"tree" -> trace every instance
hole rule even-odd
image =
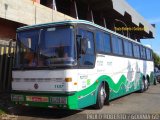
[[[160,56],[156,53],[153,51],[153,57],[155,66],[157,66],[157,68],[160,64]]]

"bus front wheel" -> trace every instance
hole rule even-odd
[[[98,89],[97,100],[95,106],[96,109],[102,109],[106,99],[106,93],[105,86],[102,82]]]

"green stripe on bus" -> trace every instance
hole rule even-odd
[[[110,92],[110,98],[109,98],[110,100],[115,98],[118,97],[125,95],[138,90],[140,89],[140,85],[142,77],[142,73],[140,79],[141,80],[137,80],[138,84],[137,82],[135,86],[135,81],[131,82],[128,82],[126,77],[123,74],[120,78],[118,82],[119,83],[114,83],[112,78],[106,75],[104,75],[98,78],[98,82],[96,81],[89,87],[83,90],[76,93],[77,98],[78,97],[82,97],[82,99],[80,99],[77,101],[81,103],[78,104],[78,108],[82,108],[87,106],[88,103],[89,105],[88,101],[90,101],[90,105],[95,104],[96,102],[98,88],[102,81],[104,81],[108,83],[111,91]],[[129,86],[128,90],[126,90],[127,85]]]

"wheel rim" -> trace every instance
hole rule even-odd
[[[145,80],[145,88],[148,89],[148,80]]]
[[[144,81],[142,81],[142,87],[141,85],[143,91],[144,89]]]
[[[104,101],[106,97],[106,92],[104,88],[105,87],[101,87],[100,95],[101,97],[101,103],[104,104]]]

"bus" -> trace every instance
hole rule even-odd
[[[152,49],[141,44],[141,43],[124,36],[88,21],[82,20],[73,20],[71,21],[65,21],[21,27],[17,29],[17,40],[15,60],[12,72],[12,90],[11,99],[14,104],[18,105],[47,108],[68,109],[76,110],[84,108],[88,106],[93,106],[97,109],[101,109],[105,105],[109,105],[109,102],[114,99],[137,91],[142,92],[146,91],[154,81],[154,65],[152,55]]]

